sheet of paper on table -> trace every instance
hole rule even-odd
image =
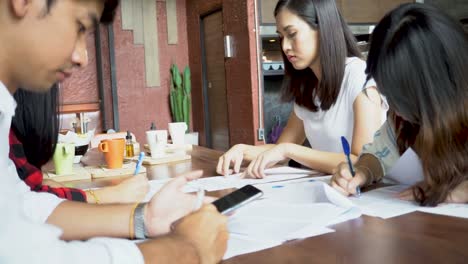
[[[409,185],[395,185],[393,186],[385,187],[362,193],[360,197],[350,197],[350,200],[360,208],[363,214],[378,217],[385,219],[402,215],[417,211],[429,213],[438,214],[457,217],[468,218],[468,204],[441,204],[435,207],[423,207],[412,201],[404,201],[397,198],[398,193],[410,187]]]
[[[227,176],[223,176],[209,177],[199,179],[192,182],[193,186],[197,186],[207,191],[213,191],[232,188],[240,188],[246,185],[251,184],[259,184],[272,182],[289,180],[307,177],[312,174],[316,174],[317,172],[309,170],[300,169],[288,167],[278,167],[265,170],[266,177],[262,179],[242,178],[240,173]]]
[[[226,177],[223,176],[207,177],[196,180],[190,182],[184,190],[186,192],[195,192],[200,188],[206,191],[213,191],[234,188],[240,188],[248,184],[258,184],[297,179],[306,177],[317,172],[289,167],[279,167],[266,170],[267,177],[263,179],[240,178],[240,174],[231,175]],[[148,201],[164,184],[171,180],[171,178],[165,178],[167,179],[150,180],[150,190],[143,201]]]
[[[361,212],[351,203],[349,199],[341,195],[327,184],[320,181],[302,179],[290,182],[272,183],[257,185],[264,193],[263,197],[237,210],[229,219],[228,226],[230,237],[227,251],[223,259],[230,258],[237,255],[244,254],[279,245],[290,240],[299,239],[334,232],[327,226],[359,217]]]
[[[395,164],[390,171],[384,178],[384,182],[395,184],[397,185],[377,189],[367,192],[361,194],[359,198],[353,197],[349,198],[362,210],[362,214],[378,217],[385,219],[398,216],[416,211],[459,217],[468,218],[468,205],[464,204],[441,204],[436,207],[422,207],[414,202],[404,201],[397,198],[397,194],[409,188],[413,185],[424,180],[423,172],[420,160],[416,153],[410,148],[405,152]]]
[[[264,179],[242,179],[237,175],[204,178],[191,182],[184,188],[184,192],[193,192],[201,188],[209,191],[230,188],[238,188],[248,184],[254,184],[264,192],[263,197],[239,209],[230,217],[228,225],[230,236],[226,253],[224,259],[277,246],[289,240],[298,239],[334,232],[329,226],[359,217],[361,213],[382,218],[388,218],[416,211],[420,211],[450,215],[461,217],[468,217],[468,205],[443,205],[433,208],[422,208],[411,202],[401,201],[395,196],[409,185],[398,185],[376,189],[362,194],[359,198],[353,197],[345,197],[329,186],[331,176],[305,178],[312,172],[287,168],[276,168]],[[171,179],[150,180],[151,190],[147,196],[147,200]]]

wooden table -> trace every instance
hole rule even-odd
[[[266,263],[270,264],[301,263],[441,263],[468,263],[468,219],[466,219],[417,212],[385,220],[373,217],[365,216],[333,226],[336,232],[306,239],[289,242],[277,247],[253,253],[235,257],[221,263],[227,264],[240,263]],[[200,147],[194,147],[191,161],[147,167],[149,179],[157,179],[171,177],[184,172],[200,169],[204,170],[204,176],[211,176],[216,175],[215,169],[220,152]],[[109,181],[100,180],[91,182],[87,181],[73,182],[72,187],[84,187],[108,185]],[[122,179],[112,179],[112,184]]]

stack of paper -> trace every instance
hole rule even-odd
[[[275,246],[289,240],[305,238],[332,232],[327,226],[359,217],[361,215],[358,209],[346,198],[325,183],[308,179],[304,180],[291,182],[273,183],[257,185],[264,193],[263,199],[257,200],[237,210],[229,220],[228,227],[231,235],[225,259],[236,255],[243,254]]]
[[[360,197],[350,197],[350,199],[356,206],[360,208],[363,214],[386,219],[410,213],[415,211],[459,217],[468,218],[468,204],[440,204],[435,207],[425,207],[419,206],[415,201],[404,201],[397,198],[398,194],[404,190],[411,187],[408,185],[396,185],[377,189],[368,192],[362,193]]]
[[[390,171],[384,178],[384,182],[392,183],[397,185],[381,188],[364,193],[359,198],[353,197],[351,199],[362,211],[363,214],[378,217],[385,219],[392,217],[398,216],[416,211],[420,211],[429,213],[440,214],[451,216],[468,218],[468,204],[441,204],[436,207],[422,207],[414,202],[404,201],[397,198],[399,193],[424,180],[423,170],[418,156],[410,147],[400,158],[395,164]]]

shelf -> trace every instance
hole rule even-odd
[[[93,112],[100,111],[99,104],[100,103],[83,103],[79,104],[69,104],[61,105],[60,108],[60,113],[63,114],[71,113],[88,112]]]
[[[269,76],[284,75],[284,70],[263,70],[263,75],[265,76]]]

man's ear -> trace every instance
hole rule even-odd
[[[27,13],[32,4],[32,1],[34,0],[9,0],[11,9],[14,16],[20,18],[24,17]]]

